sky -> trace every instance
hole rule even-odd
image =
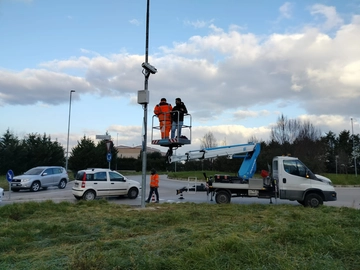
[[[271,129],[282,114],[289,119],[308,120],[325,135],[329,130],[337,134],[345,129],[360,134],[360,0],[298,0],[294,1],[264,0],[243,1],[235,0],[151,0],[149,16],[149,63],[157,68],[158,72],[149,76],[148,87],[150,98],[147,108],[147,145],[153,147],[150,140],[160,138],[160,133],[152,128],[154,106],[164,97],[174,106],[177,96],[183,100],[191,116],[188,124],[192,128],[182,132],[191,137],[191,144],[180,148],[178,153],[198,149],[205,134],[212,131],[219,145],[241,144],[253,139],[269,141]],[[60,0],[0,0],[0,135],[9,130],[21,139],[29,133],[46,134],[66,147],[69,121],[70,94],[71,102],[69,144],[71,149],[85,136],[96,141],[96,135],[109,133],[115,145],[135,146],[142,143],[144,126],[144,106],[137,103],[138,91],[144,89],[144,77],[141,65],[145,60],[146,28],[146,0]]]

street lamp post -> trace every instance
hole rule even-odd
[[[71,109],[72,93],[76,91],[75,90],[71,90],[70,93],[69,110],[68,127],[67,137],[67,141],[66,158],[66,163],[65,167],[66,169],[66,173],[68,170],[68,158],[69,141],[70,125]]]
[[[336,176],[338,173],[338,157],[340,156],[336,155],[335,157],[336,169]]]
[[[357,177],[357,170],[356,157],[355,148],[354,137],[353,122],[353,118],[351,118],[352,132],[353,147],[352,151],[353,150],[354,161],[355,171],[355,177]]]
[[[116,166],[115,167],[117,171],[118,156],[116,153],[116,165],[115,163]],[[117,135],[116,147],[118,150],[118,132]]]
[[[145,61],[142,65],[143,69],[144,67],[143,73],[145,77],[144,84],[144,90],[138,92],[138,103],[143,105],[144,114],[143,121],[143,130],[142,153],[142,181],[141,188],[142,186],[141,199],[141,207],[143,208],[145,207],[146,187],[146,179],[147,157],[147,115],[149,99],[148,82],[150,74],[156,74],[156,69],[152,66],[148,64],[149,32],[149,22],[150,4],[150,0],[147,0],[146,17],[146,23],[145,46]]]

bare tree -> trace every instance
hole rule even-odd
[[[301,127],[301,124],[299,120],[295,119],[289,119],[282,114],[278,119],[277,123],[273,128],[272,126],[271,132],[270,139],[280,144],[281,145],[288,143],[288,144],[292,144],[296,139],[299,135]]]
[[[201,148],[207,148],[216,147],[218,146],[217,141],[212,132],[210,131],[209,131],[200,139],[201,143]]]
[[[316,141],[320,139],[321,137],[321,133],[320,129],[315,128],[312,123],[309,122],[311,121],[305,120],[304,122],[300,123],[300,129],[298,135],[297,140],[303,140],[307,139],[312,141]]]
[[[248,143],[252,142],[253,143],[258,143],[262,140],[256,139],[258,138],[254,135],[253,135],[248,139]]]
[[[216,147],[218,146],[217,141],[212,132],[210,131],[205,134],[201,140],[201,148],[209,148]],[[206,169],[207,166],[210,170],[214,170],[213,169],[214,158],[213,158],[206,160],[202,160],[202,170],[204,170],[204,164]]]

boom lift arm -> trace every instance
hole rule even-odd
[[[169,155],[168,158],[169,163],[180,161],[184,161],[198,159],[206,159],[213,158],[221,156],[228,156],[228,158],[245,158],[238,172],[238,176],[244,179],[248,179],[252,177],[256,170],[256,160],[260,152],[260,144],[249,143],[247,144],[241,144],[208,148],[197,150],[188,151],[183,155]]]

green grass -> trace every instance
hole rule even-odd
[[[175,269],[306,269],[360,269],[360,211],[355,209],[323,206],[315,209],[289,205],[244,205],[230,204],[226,205],[194,204],[189,203],[150,205],[144,209],[110,203],[104,200],[87,202],[82,201],[75,204],[65,202],[57,204],[50,201],[39,203],[34,202],[13,204],[0,207],[0,269]]]

